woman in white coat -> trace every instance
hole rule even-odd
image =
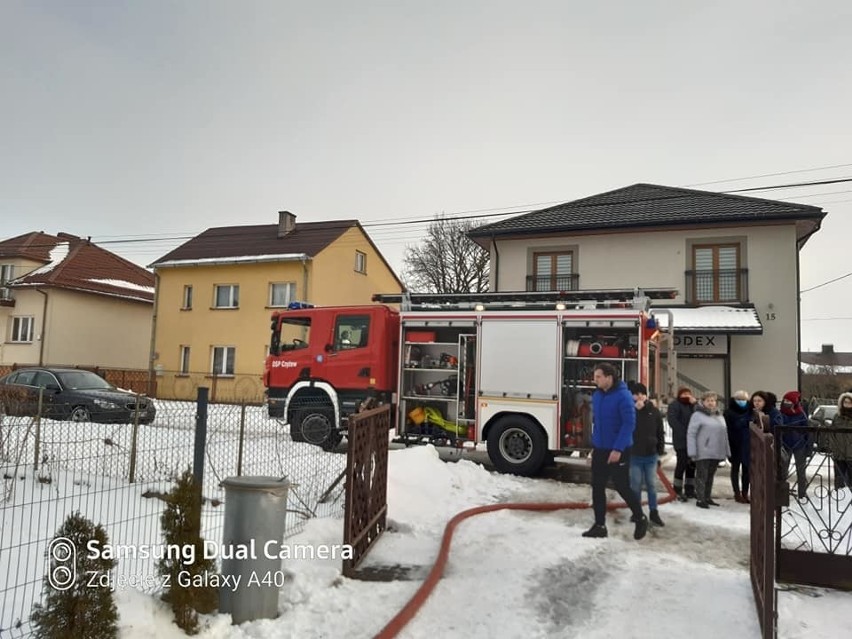
[[[721,505],[711,499],[714,477],[719,463],[731,455],[725,420],[718,406],[718,397],[716,393],[709,391],[704,393],[689,422],[687,433],[687,449],[689,457],[696,462],[696,475],[695,479],[697,506],[703,508]]]

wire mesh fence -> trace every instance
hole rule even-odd
[[[47,403],[42,393],[42,407],[29,414],[0,414],[0,600],[0,637],[26,636],[34,631],[29,621],[33,604],[41,600],[48,544],[67,516],[76,511],[105,528],[111,544],[128,549],[115,570],[115,581],[152,592],[157,589],[156,556],[139,550],[163,544],[160,519],[166,504],[164,499],[182,472],[193,465],[199,410],[197,402],[151,400],[156,413],[150,423],[142,423],[139,409],[120,423],[101,423],[105,415],[93,409],[84,421],[73,421],[43,409]],[[269,417],[265,405],[210,403],[206,408],[206,439],[203,443],[202,537],[219,542],[223,536],[225,491],[219,485],[225,477],[255,475],[286,477],[291,482],[285,538],[300,531],[307,520],[317,517],[343,517],[345,456],[291,439],[287,423]],[[7,394],[5,406],[12,413],[25,413],[10,405]],[[146,398],[135,397],[140,407]]]

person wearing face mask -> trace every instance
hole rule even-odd
[[[750,456],[750,434],[749,425],[753,408],[750,405],[748,392],[744,390],[738,390],[734,394],[724,414],[731,453],[730,459],[731,465],[731,480],[735,501],[739,503],[750,503],[749,492],[750,478],[749,474]],[[740,485],[740,470],[743,479]]]
[[[718,407],[718,397],[716,393],[709,391],[704,393],[690,420],[687,433],[687,449],[689,456],[696,461],[696,505],[702,509],[721,505],[712,499],[712,491],[715,474],[719,463],[731,455],[725,421]]]
[[[807,417],[801,404],[801,395],[796,391],[790,391],[784,395],[781,403],[782,429],[780,429],[781,435],[781,464],[782,478],[787,475],[791,458],[795,461],[797,480],[797,495],[800,500],[805,499],[807,494],[807,478],[806,471],[812,443],[808,432],[800,429],[808,426]]]
[[[694,479],[695,475],[695,465],[690,459],[687,452],[687,429],[697,401],[689,388],[683,387],[677,390],[676,400],[668,406],[667,415],[667,420],[672,432],[673,445],[677,458],[673,484],[678,500],[684,502],[695,497]]]
[[[834,464],[834,488],[838,490],[845,488],[852,489],[852,392],[841,393],[838,402],[838,412],[832,422],[831,429],[839,431],[825,434],[827,445]]]

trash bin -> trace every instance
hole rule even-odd
[[[221,573],[225,578],[219,590],[219,612],[231,614],[233,624],[265,618],[270,619],[278,617],[278,596],[281,583],[282,562],[278,554],[284,533],[288,490],[290,485],[287,479],[263,476],[226,477],[220,484],[225,490],[225,516],[221,557]],[[265,543],[275,541],[270,547],[275,552],[265,553]]]

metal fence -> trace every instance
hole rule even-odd
[[[153,379],[156,390],[156,395],[159,399],[172,400],[195,401],[199,387],[208,387],[210,401],[216,403],[263,403],[265,395],[265,390],[260,373],[256,374],[217,375],[209,372],[183,372],[158,369],[154,371]]]
[[[390,407],[385,405],[353,416],[349,426],[349,444],[347,454],[345,511],[344,522],[344,543],[353,547],[353,558],[343,560],[343,575],[353,577],[360,563],[386,528],[387,513],[388,447],[388,433],[390,425]]]
[[[831,427],[779,426],[765,433],[753,424],[751,428],[751,579],[763,638],[776,637],[778,628],[776,582],[852,590],[852,430]]]
[[[152,423],[98,423],[99,414],[90,415],[91,421],[60,421],[44,417],[0,415],[0,596],[0,638],[26,636],[33,630],[29,620],[33,604],[41,600],[48,544],[67,516],[76,511],[105,527],[111,544],[137,548],[161,545],[160,517],[165,505],[164,498],[180,474],[193,465],[197,416],[202,412],[196,402],[154,400],[157,414]],[[218,485],[225,477],[240,475],[287,476],[291,483],[286,526],[286,537],[300,531],[307,520],[315,517],[342,516],[346,456],[290,440],[289,426],[268,416],[265,406],[254,404],[208,404],[206,438],[203,444],[204,473],[203,482],[202,537],[221,542],[224,519],[224,490]],[[153,592],[156,588],[156,558],[131,553],[119,559],[115,574],[116,582]]]
[[[750,470],[752,485],[750,516],[750,576],[755,604],[761,629],[762,639],[774,639],[777,635],[777,592],[775,588],[775,538],[774,533],[776,477],[775,466],[775,441],[772,435],[764,432],[753,423],[750,428],[750,443],[751,459]]]
[[[777,575],[778,581],[852,590],[852,431],[833,427],[798,427],[786,426],[776,430],[776,439],[780,439],[780,445],[776,444],[778,476],[783,488],[777,496]]]

